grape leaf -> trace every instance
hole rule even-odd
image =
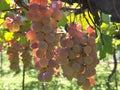
[[[10,0],[2,0],[0,4],[0,10],[5,10],[10,8]]]
[[[112,37],[111,37],[107,35],[105,35],[103,34],[104,47],[104,49],[107,53],[112,54],[113,50],[112,41]]]
[[[106,22],[104,23],[109,23],[110,19],[109,15],[102,13],[102,21]]]
[[[100,60],[106,57],[106,52],[104,50],[103,44],[99,41],[97,44],[97,49],[99,53],[98,52],[99,58]]]
[[[4,37],[6,41],[12,40],[14,37],[14,33],[10,32],[5,32]]]
[[[63,14],[62,19],[59,21],[58,26],[60,27],[61,26],[65,26],[66,25],[68,20],[67,19],[65,14]]]
[[[113,46],[112,46],[112,37],[109,36],[108,35],[103,34],[102,39],[103,39],[103,43],[101,41],[100,38],[97,43],[97,49],[99,51],[99,57],[100,57],[100,59],[102,59],[106,57],[106,54],[112,54],[113,53]],[[104,44],[103,43],[104,43]]]

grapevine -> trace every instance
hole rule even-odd
[[[59,0],[30,0],[30,2],[26,8],[27,9],[28,9],[25,14],[26,19],[31,22],[28,29],[24,29],[24,25],[22,24],[26,23],[22,21],[21,16],[17,15],[9,14],[7,18],[6,16],[5,22],[2,26],[8,30],[8,32],[12,33],[14,37],[10,40],[6,41],[7,47],[7,52],[8,58],[10,62],[10,69],[17,71],[20,69],[19,62],[20,64],[20,60],[22,60],[24,67],[27,68],[30,66],[32,59],[34,60],[34,66],[37,71],[39,71],[38,78],[39,81],[44,82],[49,82],[51,81],[53,76],[59,77],[61,74],[58,70],[62,69],[62,75],[71,81],[74,77],[77,81],[78,86],[82,86],[83,90],[90,90],[90,87],[95,84],[94,76],[96,73],[96,66],[99,62],[96,51],[96,35],[94,27],[90,25],[86,28],[86,31],[83,29],[81,24],[78,24],[74,22],[71,22],[65,27],[66,31],[63,36],[63,34],[62,33],[58,33],[58,24],[60,20],[62,20],[63,16],[62,7],[62,2]],[[25,39],[26,43],[20,43],[19,40],[21,37]],[[0,42],[0,46],[3,47],[3,46]]]

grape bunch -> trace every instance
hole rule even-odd
[[[58,21],[62,18],[62,12],[60,10],[61,6],[61,2],[58,0],[51,0],[51,1],[49,4],[47,0],[31,0],[29,8],[29,10],[26,15],[27,19],[32,20],[32,25],[31,23],[30,29],[26,34],[27,39],[30,40],[30,45],[32,49],[32,52],[34,56],[35,66],[36,69],[40,71],[38,78],[40,81],[44,81],[46,82],[51,81],[53,73],[54,74],[58,74],[57,70],[59,67],[59,66],[56,61],[56,54],[57,50],[56,48],[58,44],[59,38],[58,34],[57,33],[57,25]]]
[[[8,46],[7,52],[8,58],[10,62],[10,69],[16,71],[18,71],[20,69],[19,64],[20,60],[24,61],[23,62],[24,67],[27,68],[30,66],[32,58],[32,54],[31,56],[30,52],[31,48],[30,50],[29,46],[18,43],[16,40],[12,40],[7,42]]]
[[[31,49],[30,50],[29,46],[25,46],[27,47],[23,47],[25,48],[21,50],[21,55],[24,66],[24,68],[28,68],[30,66],[32,58],[31,51],[30,53]]]
[[[60,44],[61,42],[61,47],[57,55],[57,60],[56,60],[58,64],[61,64],[61,67],[63,71],[63,75],[69,80],[73,80],[71,79],[76,78],[78,83],[78,85],[82,86],[84,90],[89,90],[90,86],[94,84],[94,80],[93,77],[96,73],[95,67],[99,62],[98,57],[97,59],[96,49],[95,38],[93,33],[94,33],[91,27],[87,28],[87,33],[82,31],[80,27],[80,25],[73,23],[69,23],[71,24],[67,27],[67,31],[68,33],[66,37],[61,39]]]
[[[8,42],[8,48],[7,52],[8,58],[10,62],[10,69],[15,70],[13,71],[18,71],[20,69],[19,64],[19,54],[20,48],[16,41],[14,40],[12,40]]]
[[[23,39],[25,36],[25,28],[23,28],[24,26],[22,28],[22,23],[23,23],[20,16],[14,16],[13,14],[9,14],[9,17],[6,17],[6,22],[4,23],[4,27],[9,29],[9,32],[13,32],[14,34],[13,33],[13,38],[14,39],[7,41],[8,48],[7,52],[8,58],[10,62],[10,69],[14,70],[15,71],[19,70],[20,69],[19,64],[20,59],[22,58],[23,63],[25,68],[28,68],[31,63],[32,57],[30,54],[30,49],[28,44],[27,46],[27,42],[25,43],[20,43],[19,40],[22,36]]]
[[[22,24],[21,16],[16,16],[13,14],[9,14],[8,18],[7,16],[4,24],[4,27],[9,29],[10,32],[18,32],[20,29],[20,27]]]

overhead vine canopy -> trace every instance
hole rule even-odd
[[[120,6],[120,1],[118,0],[61,0],[61,1],[69,3],[69,4],[78,3],[80,7],[79,9],[75,10],[75,14],[77,14],[75,15],[83,13],[86,9],[93,15],[95,23],[98,24],[100,23],[100,17],[98,13],[99,12],[111,15],[111,21],[114,22],[120,22],[120,8],[119,10]]]

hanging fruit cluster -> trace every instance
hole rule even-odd
[[[99,62],[97,57],[96,50],[95,38],[93,33],[94,33],[92,28],[91,27],[87,28],[87,31],[88,33],[83,32],[79,27],[81,26],[74,23],[71,23],[67,28],[68,35],[67,36],[67,37],[61,39],[61,48],[57,56],[57,62],[62,65],[61,66],[63,71],[63,75],[69,80],[73,80],[71,79],[76,78],[79,86],[80,85],[83,86],[84,90],[89,90],[90,86],[94,83],[90,81],[93,80],[93,77],[96,73],[95,67]]]
[[[10,33],[11,32],[13,33],[13,37],[15,37],[11,40],[8,40],[7,43],[8,48],[7,51],[8,58],[10,62],[10,69],[15,70],[13,71],[18,71],[20,69],[19,64],[21,58],[23,62],[25,68],[29,67],[31,63],[32,57],[30,53],[30,49],[27,43],[23,44],[18,42],[17,40],[21,37],[25,37],[25,33],[24,29],[21,30],[20,26],[21,26],[23,22],[22,23],[21,16],[16,16],[12,14],[8,14],[10,15],[6,18],[5,24],[4,22],[4,27],[8,29]]]
[[[35,64],[35,68],[40,71],[38,78],[41,81],[47,81],[45,82],[51,81],[52,77],[53,74],[57,72],[55,71],[58,69],[59,65],[56,63],[55,56],[56,51],[55,48],[58,44],[59,40],[59,38],[57,34],[57,25],[58,21],[62,18],[62,14],[60,10],[61,6],[61,2],[59,1],[52,1],[48,4],[47,0],[36,1],[32,0],[29,7],[29,11],[27,12],[26,17],[30,20],[32,20],[32,22],[30,30],[26,33],[26,37],[30,40],[30,45],[32,48],[32,53],[34,54]]]
[[[5,23],[4,22],[4,27],[9,29],[10,32],[16,32],[20,30],[20,25],[22,25],[21,16],[14,16],[13,14],[9,14],[9,17],[7,17]]]

